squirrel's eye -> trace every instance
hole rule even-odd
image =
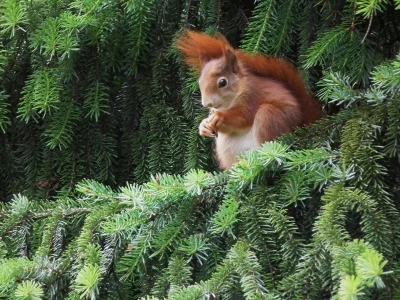
[[[223,88],[223,87],[227,86],[227,80],[225,79],[220,79],[219,82],[219,88]]]

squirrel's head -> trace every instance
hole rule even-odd
[[[240,91],[240,84],[241,72],[238,60],[232,48],[226,47],[223,52],[223,56],[218,58],[210,58],[206,55],[200,55],[201,67],[202,65],[199,83],[201,93],[202,103],[204,107],[212,108],[216,110],[226,110],[233,106]]]
[[[203,33],[187,30],[176,42],[177,49],[185,56],[185,60],[187,64],[195,69],[200,75],[199,84],[201,92],[203,106],[220,110],[225,110],[233,106],[240,90],[239,86],[240,82],[241,73],[240,66],[235,51],[224,36],[218,33],[214,38]]]

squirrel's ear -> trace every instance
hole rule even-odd
[[[224,55],[226,66],[232,73],[239,73],[240,71],[237,57],[236,56],[233,49],[229,47],[224,49]]]
[[[200,51],[199,55],[200,65],[201,69],[203,69],[204,65],[211,60],[211,57],[205,53],[201,53]]]

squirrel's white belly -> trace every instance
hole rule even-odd
[[[244,133],[227,134],[219,133],[216,141],[216,145],[218,157],[222,168],[225,169],[230,168],[240,154],[260,146],[257,141],[256,137],[253,131],[249,130],[248,132]]]

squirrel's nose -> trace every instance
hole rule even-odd
[[[206,103],[203,103],[203,106],[208,108],[212,107],[212,103],[210,102]]]

